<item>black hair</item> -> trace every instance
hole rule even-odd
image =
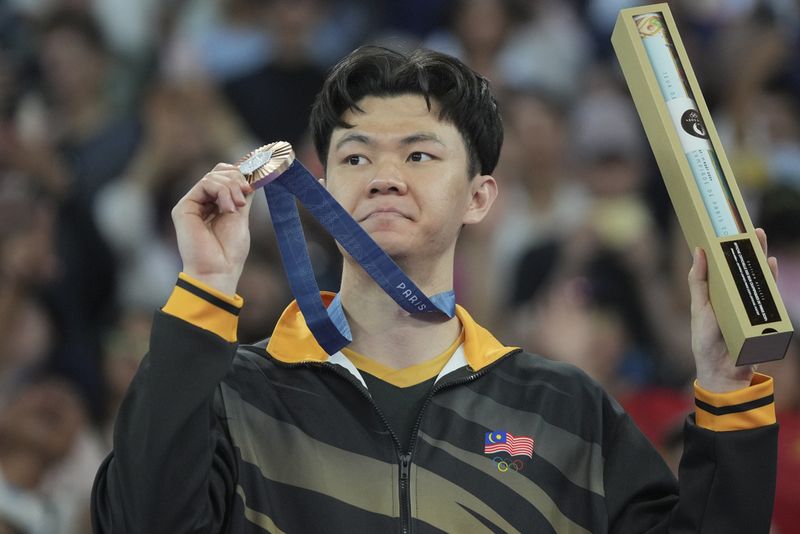
[[[353,128],[341,118],[347,110],[362,112],[357,104],[366,96],[386,97],[417,93],[424,97],[430,111],[433,99],[439,106],[439,119],[454,125],[463,138],[468,156],[468,170],[470,179],[479,172],[483,175],[491,174],[497,164],[503,139],[503,128],[496,100],[489,87],[489,81],[456,59],[448,55],[424,49],[416,49],[408,54],[376,46],[362,46],[351,53],[332,68],[311,110],[310,127],[315,147],[321,162],[326,163],[332,131],[336,128]]]

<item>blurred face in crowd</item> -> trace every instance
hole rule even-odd
[[[43,75],[53,97],[60,102],[72,102],[97,97],[104,91],[105,73],[105,59],[103,53],[92,46],[88,39],[76,31],[65,27],[56,29],[45,35],[41,44],[40,58]]]
[[[551,169],[560,165],[564,154],[565,144],[565,129],[562,120],[556,112],[540,99],[532,95],[521,95],[511,100],[508,116],[511,127],[514,131],[519,145],[519,154],[523,167],[522,171],[525,176],[535,179],[537,169]]]
[[[283,59],[293,59],[280,57],[282,55],[290,55],[304,51],[308,43],[309,37],[318,23],[326,8],[326,2],[319,0],[273,0],[270,7],[264,11],[266,23],[274,35],[279,54],[275,61],[279,62]]]
[[[204,88],[187,86],[160,86],[155,89],[148,99],[146,110],[147,131],[151,145],[164,155],[163,163],[175,169],[183,169],[199,160],[205,161],[208,154],[213,152],[209,129],[202,119],[207,112],[209,103],[205,99]]]
[[[397,261],[438,258],[452,253],[461,225],[479,222],[487,212],[496,194],[496,184],[491,176],[468,177],[468,160],[464,140],[454,125],[439,120],[437,104],[429,111],[425,99],[417,94],[383,98],[368,96],[357,103],[363,112],[346,111],[342,118],[354,128],[336,128],[331,138],[327,164],[327,187],[331,193],[385,251]]]
[[[33,489],[41,480],[45,468],[61,460],[71,451],[78,436],[87,424],[87,417],[84,406],[75,391],[65,382],[54,379],[48,379],[43,381],[31,384],[24,388],[9,405],[0,410],[0,462],[6,475],[12,478],[19,487]]]
[[[454,23],[456,32],[462,40],[465,47],[471,52],[485,51],[494,52],[501,46],[506,37],[509,25],[508,16],[504,0],[463,0],[458,7]]]
[[[599,197],[610,197],[635,193],[639,190],[641,183],[641,169],[637,160],[628,154],[611,152],[603,154],[599,154],[591,158],[583,173],[586,185],[593,194]]]

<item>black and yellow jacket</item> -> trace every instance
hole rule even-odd
[[[258,533],[526,532],[545,533],[767,533],[774,494],[777,431],[772,403],[772,380],[759,374],[750,388],[718,396],[697,389],[697,410],[685,424],[685,450],[678,484],[662,461],[618,404],[580,371],[500,344],[459,307],[464,339],[438,377],[419,414],[409,450],[402,452],[354,365],[341,353],[328,357],[315,342],[295,304],[286,309],[268,343],[239,347],[235,341],[236,317],[242,301],[216,293],[182,275],[172,297],[155,318],[150,349],[130,389],[117,420],[113,451],[99,470],[93,493],[93,524],[97,534]],[[504,432],[534,440],[533,456],[484,451],[488,432]]]

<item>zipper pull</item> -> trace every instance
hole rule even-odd
[[[408,480],[410,473],[410,462],[411,458],[410,454],[400,455],[400,480]]]

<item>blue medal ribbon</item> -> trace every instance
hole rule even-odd
[[[399,305],[410,314],[434,313],[450,319],[455,315],[455,296],[453,290],[427,297],[297,159],[287,170],[264,187],[265,192],[282,259],[290,287],[309,328],[322,348],[329,354],[334,354],[352,341],[352,335],[338,295],[328,307],[324,306],[313,271],[295,199],[299,200],[315,218],[364,269],[377,284]]]

